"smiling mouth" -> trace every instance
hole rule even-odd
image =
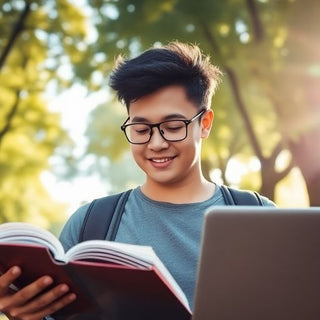
[[[165,158],[151,158],[150,161],[157,163],[164,163],[172,160],[173,159],[175,158],[173,157],[167,157]]]

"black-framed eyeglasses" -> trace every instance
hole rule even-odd
[[[188,125],[198,118],[204,114],[206,110],[202,109],[200,112],[195,115],[192,119],[188,120],[180,119],[182,120],[168,120],[154,124],[140,122],[125,124],[130,120],[129,116],[123,124],[122,124],[121,128],[130,144],[145,144],[149,142],[153,134],[153,128],[157,128],[160,134],[163,139],[169,142],[177,142],[186,139],[188,132]]]

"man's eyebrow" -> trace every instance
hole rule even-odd
[[[163,121],[171,120],[182,119],[186,119],[186,117],[185,115],[178,113],[174,113],[176,114],[170,114],[162,118],[160,122]],[[135,116],[137,117],[132,118],[131,122],[144,122],[148,123],[151,122],[147,119],[143,117]]]

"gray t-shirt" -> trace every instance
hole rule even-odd
[[[192,310],[193,306],[194,292],[196,277],[197,263],[199,254],[202,226],[204,213],[212,206],[222,206],[226,205],[219,186],[217,186],[217,189],[213,196],[207,200],[202,202],[182,204],[176,204],[151,200],[142,193],[139,187],[132,191],[126,203],[125,208],[115,240],[119,242],[151,246],[170,272],[186,295]],[[60,240],[66,250],[78,243],[79,234],[83,220],[89,205],[85,205],[78,209],[71,217],[66,224],[60,236]],[[267,206],[275,205],[272,202],[263,197],[263,204]]]

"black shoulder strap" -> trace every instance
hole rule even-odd
[[[81,228],[79,236],[79,242],[95,239],[101,239],[114,240],[117,232],[124,209],[125,204],[129,195],[132,190],[127,190],[127,191],[109,196],[93,200],[88,209]],[[239,190],[222,185],[221,186],[221,190],[227,205],[251,205],[262,206],[263,204],[258,192]]]
[[[124,209],[124,207],[131,190],[127,190],[127,191],[97,199],[93,200],[90,205],[88,209],[81,228],[79,236],[79,242],[96,239],[101,239],[114,240]]]
[[[240,190],[222,185],[221,186],[221,190],[224,198],[228,206],[229,205],[236,205],[263,206],[263,204],[260,196],[257,192],[245,190]]]

